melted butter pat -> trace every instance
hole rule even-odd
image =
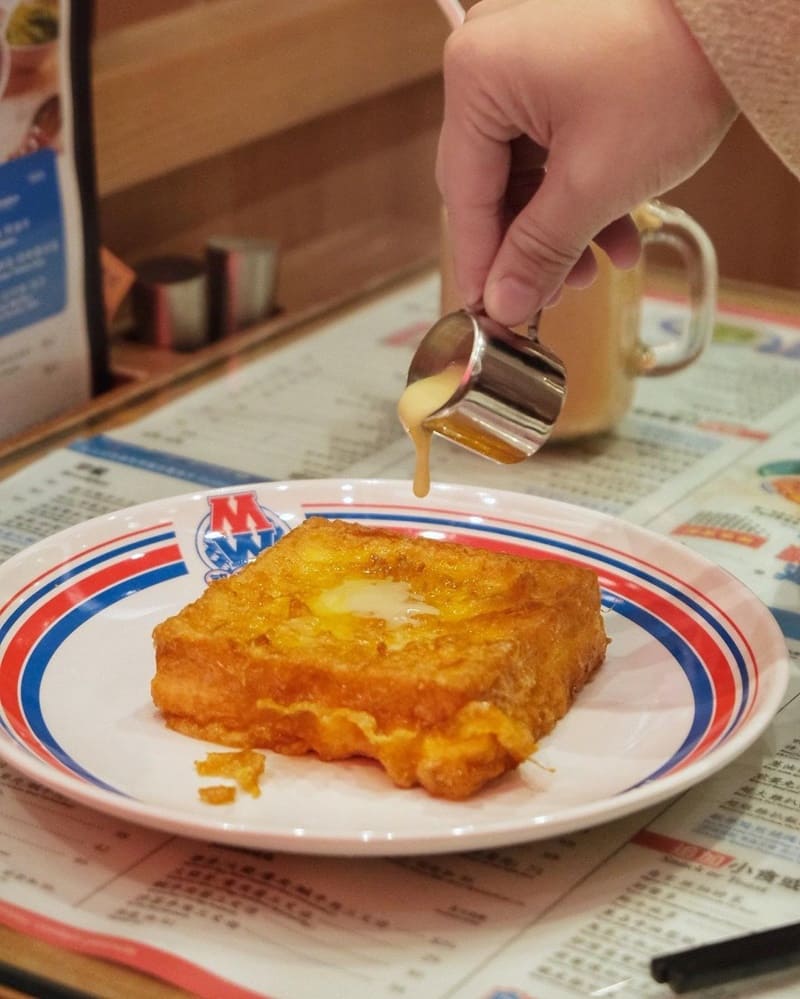
[[[314,611],[319,614],[349,614],[382,618],[391,627],[396,627],[407,623],[418,615],[436,615],[440,612],[434,607],[416,598],[411,591],[409,584],[405,581],[353,579],[346,580],[337,586],[322,592],[314,603]]]
[[[449,401],[459,386],[464,370],[463,366],[453,363],[438,373],[415,381],[406,387],[398,403],[398,415],[401,422],[416,448],[416,461],[413,488],[414,494],[419,497],[425,497],[430,489],[430,451],[432,431],[425,427],[426,420]]]

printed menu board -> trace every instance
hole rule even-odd
[[[90,3],[64,0],[0,0],[0,440],[84,402],[105,386],[107,371],[104,322],[101,304],[96,221],[89,76]]]

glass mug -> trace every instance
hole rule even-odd
[[[565,288],[557,304],[542,311],[538,327],[539,339],[562,360],[566,368],[567,396],[550,439],[565,440],[606,432],[618,423],[631,406],[638,377],[672,373],[695,361],[711,338],[715,315],[718,277],[716,254],[709,236],[693,218],[679,208],[651,200],[638,208],[633,216],[641,232],[643,251],[639,263],[629,271],[615,268],[602,251],[595,251],[598,269],[594,284],[584,289]],[[647,247],[658,244],[677,252],[685,269],[689,314],[679,335],[663,343],[646,344],[641,339],[642,303],[645,283]],[[445,216],[443,212],[441,306],[443,316],[462,307],[455,285]]]

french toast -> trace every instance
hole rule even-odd
[[[156,666],[151,696],[169,726],[185,734],[234,747],[261,747],[287,754],[314,752],[325,761],[363,755],[377,760],[399,787],[421,786],[435,796],[461,800],[532,755],[538,740],[551,730],[604,659],[607,641],[602,621],[598,580],[592,570],[559,561],[528,558],[341,521],[311,517],[236,574],[213,582],[198,599],[154,628]]]

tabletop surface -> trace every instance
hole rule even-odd
[[[408,936],[409,957],[396,935],[368,947],[342,919],[289,932],[286,910],[271,910],[277,938],[268,974],[233,932],[229,965],[201,954],[207,923],[194,905],[197,942],[168,935],[184,964],[160,962],[136,946],[118,963],[106,937],[154,941],[123,921],[102,922],[99,913],[136,902],[122,883],[121,856],[111,862],[109,886],[97,886],[98,903],[79,903],[69,865],[86,863],[71,845],[68,860],[53,860],[54,833],[32,834],[25,845],[0,830],[0,960],[97,995],[181,996],[180,982],[201,995],[298,995],[297,943],[313,966],[323,968],[326,948],[343,948],[327,969],[332,995],[568,997],[609,985],[612,968],[622,996],[664,997],[669,991],[648,981],[644,958],[631,942],[660,923],[684,929],[662,939],[673,947],[791,920],[796,909],[800,855],[800,771],[794,698],[800,685],[800,554],[796,543],[800,524],[800,295],[775,290],[726,287],[722,290],[715,340],[702,360],[679,375],[641,384],[630,414],[614,434],[549,450],[510,472],[456,451],[434,452],[433,479],[508,489],[584,505],[677,539],[732,572],[768,606],[782,627],[794,663],[788,696],[764,746],[664,811],[646,813],[575,838],[508,848],[482,860],[482,874],[468,856],[402,862],[403,875],[453,909],[443,925],[454,927],[446,952]],[[253,336],[211,358],[177,384],[163,378],[157,390],[133,394],[117,411],[69,421],[7,454],[0,468],[0,560],[44,536],[96,514],[194,489],[262,479],[349,477],[408,478],[413,458],[393,411],[414,342],[437,316],[436,278],[424,275],[300,329],[286,330],[260,344]],[[325,860],[307,864],[307,878],[317,890],[357,908],[377,904],[376,888],[348,889],[359,861]],[[5,766],[0,773],[0,811],[13,826],[27,809],[24,785]],[[140,891],[173,876],[193,845],[179,841],[163,848],[172,858],[143,872]],[[647,300],[646,321],[665,330],[681,308],[668,290]],[[519,886],[536,868],[537,902],[510,889],[504,902],[498,898],[498,867]],[[299,879],[299,859],[261,859],[270,878]],[[397,884],[389,861],[365,861],[377,883]],[[793,985],[781,979],[764,996],[789,996]],[[96,858],[89,858],[86,877],[96,879]],[[421,911],[422,923],[440,919]]]

